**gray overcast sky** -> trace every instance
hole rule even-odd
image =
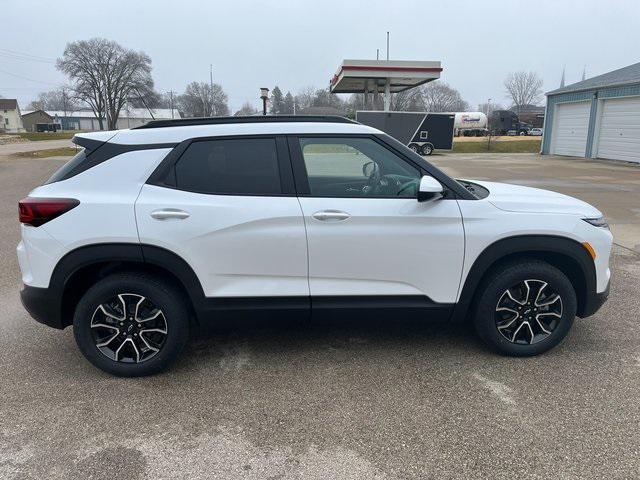
[[[340,0],[302,1],[211,1],[111,0],[107,2],[59,0],[0,0],[0,48],[53,59],[60,56],[67,42],[97,36],[112,39],[129,48],[146,51],[152,58],[154,79],[159,90],[182,92],[186,84],[194,80],[209,81],[209,63],[214,64],[214,81],[224,86],[233,112],[246,100],[258,105],[258,87],[276,85],[293,92],[305,86],[325,87],[343,58],[374,58],[378,47],[384,59],[385,31],[391,31],[391,60],[441,60],[444,70],[441,79],[458,89],[474,109],[488,98],[507,104],[502,83],[509,71],[532,70],[543,76],[545,92],[557,87],[565,64],[567,84],[580,80],[584,64],[590,77],[640,61],[640,2],[636,0],[474,1]],[[0,96],[19,98],[22,108],[39,93],[65,81],[53,64],[0,57]],[[47,83],[33,82],[11,74]]]

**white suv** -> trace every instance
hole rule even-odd
[[[398,310],[426,320],[472,321],[481,338],[500,353],[519,356],[539,354],[558,344],[569,331],[575,316],[585,317],[596,312],[609,293],[611,235],[598,210],[579,200],[553,192],[503,184],[452,179],[418,155],[378,130],[338,117],[253,117],[156,121],[136,129],[75,135],[74,142],[85,148],[19,204],[22,239],[17,249],[24,286],[20,297],[34,319],[60,329],[72,324],[79,348],[93,365],[117,375],[132,376],[156,373],[171,363],[185,344],[190,326],[247,312],[288,311],[298,313],[347,312],[396,316]]]

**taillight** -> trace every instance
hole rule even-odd
[[[77,199],[63,198],[42,198],[28,197],[19,201],[19,221],[24,224],[36,227],[41,225],[67,212],[81,203]]]

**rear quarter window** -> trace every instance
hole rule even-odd
[[[87,151],[83,148],[73,157],[53,174],[45,183],[46,184],[57,182],[63,179],[72,171],[82,163],[86,160],[87,155]]]

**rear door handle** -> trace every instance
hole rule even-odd
[[[325,210],[323,211],[319,211],[313,214],[312,217],[317,220],[322,221],[327,221],[331,222],[342,221],[347,220],[351,215],[343,211],[335,210]]]
[[[173,219],[186,219],[191,215],[187,212],[179,209],[169,208],[155,210],[150,213],[151,217],[158,220]]]

